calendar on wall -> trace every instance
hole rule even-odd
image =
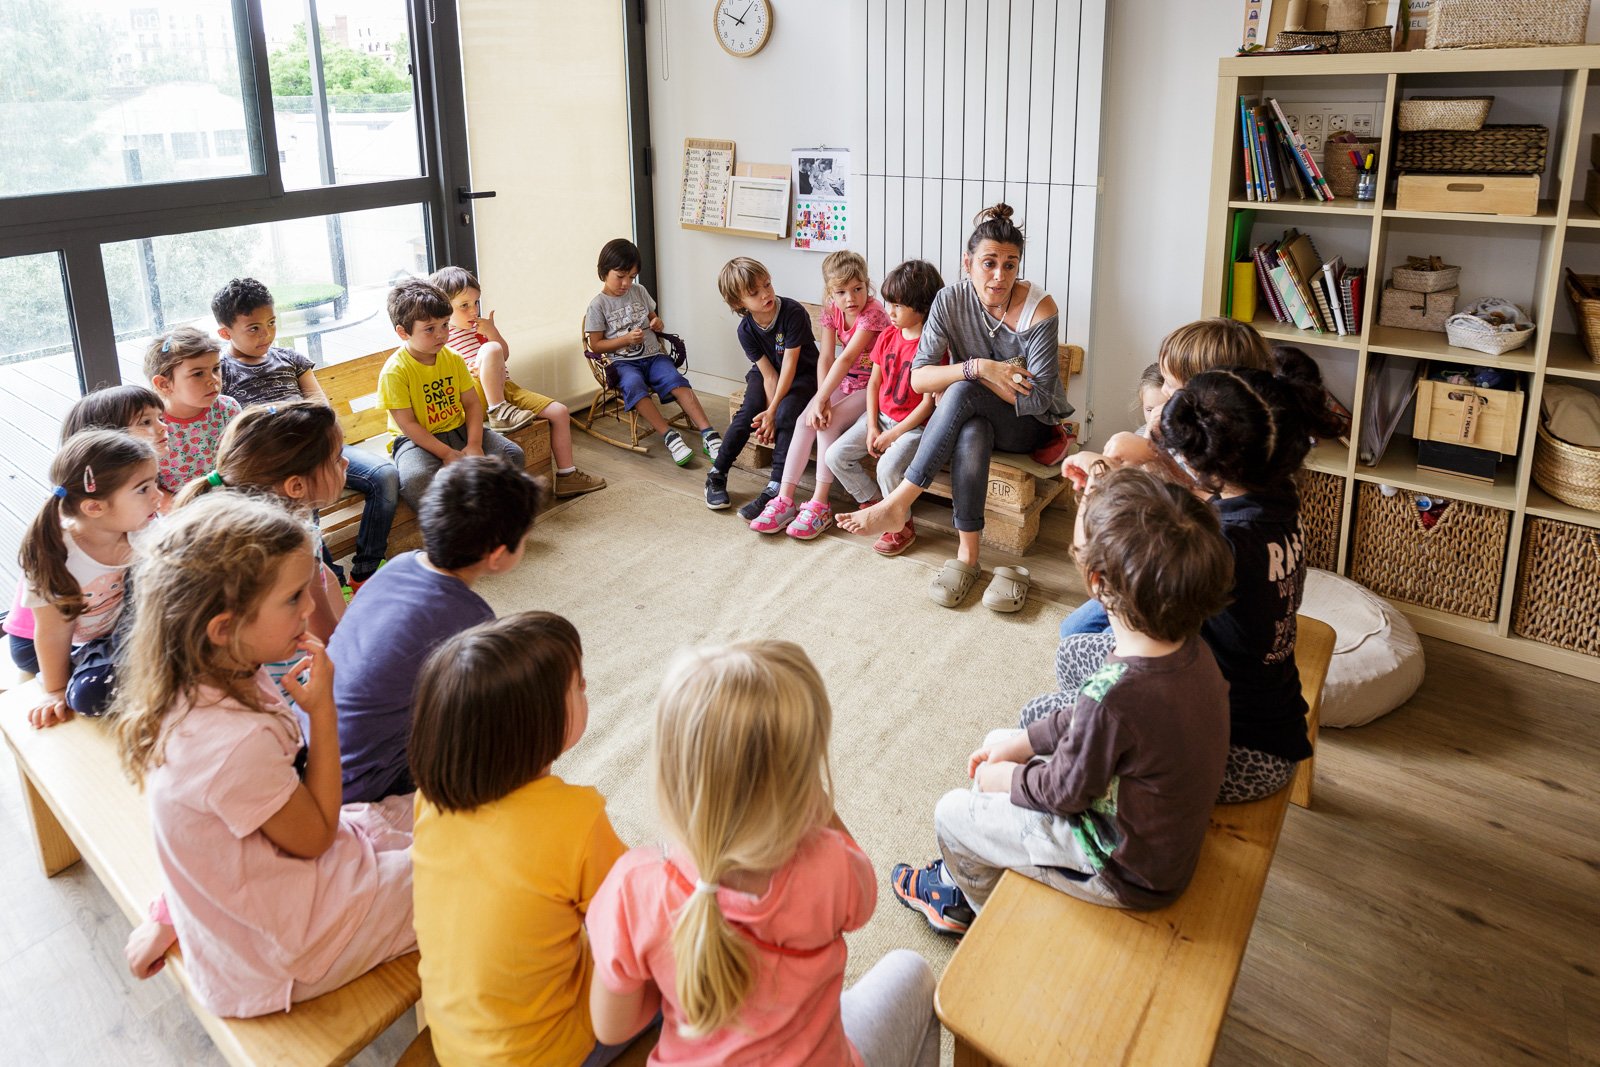
[[[850,235],[849,216],[849,172],[850,154],[847,150],[820,147],[795,149],[792,154],[793,179],[796,192],[793,222],[793,248],[827,252],[846,247]]]

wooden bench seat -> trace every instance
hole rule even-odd
[[[27,724],[27,711],[41,696],[36,682],[0,694],[0,728],[16,760],[43,875],[51,876],[85,859],[132,925],[143,921],[149,902],[160,892],[162,884],[146,800],[123,775],[112,735],[103,722],[80,717],[47,730],[34,730]],[[345,1063],[415,1005],[420,995],[416,953],[393,960],[348,985],[316,999],[295,1005],[292,1011],[250,1019],[221,1019],[195,1001],[179,951],[169,954],[166,970],[178,981],[189,1006],[229,1064],[316,1065]]]
[[[955,1067],[1112,1065],[1160,1067],[1209,1064],[1246,947],[1289,800],[1288,787],[1263,801],[1215,807],[1193,881],[1174,905],[1150,912],[1125,911],[1087,903],[1008,870],[963,940],[938,984],[936,1007],[941,1021],[955,1035]],[[1316,710],[1335,635],[1326,624],[1300,616],[1296,658],[1307,703]]]
[[[317,369],[314,373],[338,416],[348,445],[381,451],[387,446],[387,410],[377,401],[378,377],[393,348]],[[333,506],[321,512],[321,533],[335,559],[352,554],[364,504],[362,494],[347,490]],[[524,450],[526,468],[536,475],[554,480],[549,421],[537,418],[528,425],[505,435]],[[398,505],[388,541],[387,557],[421,547],[421,534],[414,511],[402,500]]]

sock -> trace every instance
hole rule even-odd
[[[777,496],[781,487],[779,482],[775,481],[769,481],[762,493],[775,497]]]
[[[575,465],[564,468],[559,468],[555,471],[558,476],[563,476],[575,473],[578,469]]]
[[[699,431],[703,438],[709,438],[715,436],[719,436],[714,427],[709,426]]]
[[[944,862],[939,863],[939,876],[942,883],[949,886],[955,886],[956,884],[949,874],[948,867]]]

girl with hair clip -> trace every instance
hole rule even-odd
[[[158,395],[143,386],[124,385],[99,390],[81,397],[69,412],[61,427],[60,444],[85,429],[122,430],[149,443],[159,464],[167,453],[167,427],[162,418],[162,404]],[[27,585],[27,577],[19,577],[10,612],[0,615],[12,659],[19,669],[28,674],[38,674],[39,666],[35,645],[36,629],[32,610],[23,606]],[[155,494],[156,511],[164,511],[171,498],[157,485]]]
[[[136,565],[137,624],[116,699],[116,728],[124,770],[147,792],[164,895],[152,904],[150,920],[133,930],[125,953],[132,973],[143,979],[162,969],[165,953],[180,939],[192,992],[208,1011],[230,1018],[279,1012],[331,990],[416,947],[412,926],[409,798],[342,807],[337,713],[332,696],[333,666],[322,643],[307,631],[317,567],[305,523],[276,501],[232,495],[196,500],[166,520]],[[262,665],[298,653],[303,657],[282,683],[309,718],[309,742]]]
[[[617,862],[589,907],[588,929],[595,962],[590,1004],[598,1040],[619,1041],[637,1032],[660,1010],[665,1022],[651,1062],[709,1067],[725,1065],[871,1064],[875,1067],[931,1067],[938,1062],[939,1028],[932,1006],[934,979],[926,961],[907,949],[890,952],[849,990],[841,992],[848,951],[842,935],[867,923],[876,902],[876,880],[871,866],[835,813],[827,751],[832,713],[823,683],[802,648],[786,641],[751,641],[684,652],[670,666],[658,696],[655,730],[656,794],[669,846],[633,849]]]
[[[1273,794],[1291,781],[1298,762],[1312,755],[1304,720],[1306,709],[1295,663],[1296,617],[1306,581],[1295,478],[1315,436],[1336,436],[1338,415],[1327,408],[1317,365],[1300,351],[1286,348],[1276,357],[1282,366],[1277,373],[1256,369],[1207,370],[1190,378],[1164,406],[1154,441],[1184,464],[1200,494],[1211,501],[1233,554],[1235,578],[1229,606],[1206,621],[1201,631],[1229,684],[1230,744],[1227,772],[1217,801],[1224,803],[1250,801]],[[1115,641],[1112,633],[1067,636],[1058,653],[1058,671],[1066,687],[1092,673]]]
[[[130,536],[145,528],[158,511],[157,459],[149,443],[117,430],[89,430],[72,436],[59,450],[51,466],[52,493],[25,534],[19,554],[26,589],[20,606],[31,611],[35,630],[33,643],[45,696],[29,712],[29,723],[37,729],[65,721],[74,713],[101,715],[110,703],[121,639],[119,623],[125,600],[127,571],[135,553]]]
[[[269,494],[282,500],[314,526],[314,511],[333,504],[343,492],[347,461],[343,455],[343,432],[330,405],[316,400],[296,400],[248,408],[227,426],[216,452],[214,470],[185,484],[176,497],[175,507],[180,508],[218,488]],[[311,621],[311,633],[326,642],[346,607],[336,578],[319,562],[319,579],[311,589],[315,607]],[[324,556],[319,534],[313,542],[319,561]]]
[[[597,1045],[588,1006],[594,961],[583,931],[585,913],[602,881],[625,849],[607,818],[604,798],[594,787],[569,784],[551,772],[555,759],[579,742],[587,726],[588,708],[579,634],[565,618],[547,612],[526,612],[466,629],[431,652],[418,678],[408,753],[418,796],[413,853],[415,914],[423,1001],[435,1055],[447,1067],[540,1063],[552,1067],[598,1067],[620,1056],[627,1044]]]
[[[853,251],[831,252],[822,263],[824,286],[823,336],[819,345],[818,371],[821,383],[815,396],[796,422],[778,494],[750,525],[759,533],[773,533],[786,529],[788,536],[800,540],[813,540],[832,524],[832,511],[828,502],[834,476],[825,459],[829,446],[865,413],[872,364],[869,357],[879,333],[891,327],[885,309],[874,295],[865,259]],[[795,508],[794,495],[815,443],[817,453],[816,484],[811,499]]]

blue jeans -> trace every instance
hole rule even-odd
[[[662,352],[652,356],[635,359],[616,359],[611,365],[616,374],[618,386],[623,395],[625,410],[631,410],[642,400],[654,392],[665,404],[677,389],[691,387],[689,380],[678,370],[671,357]]]
[[[1103,606],[1098,599],[1091,598],[1065,618],[1060,625],[1059,636],[1063,640],[1072,635],[1104,632],[1110,629],[1109,619]]]
[[[1050,441],[1055,429],[1031,416],[1018,416],[1013,407],[979,382],[960,380],[951,385],[940,399],[925,428],[914,460],[905,473],[906,480],[925,490],[947,462],[951,470],[953,505],[953,524],[958,531],[973,532],[983,530],[990,461],[993,451],[1030,452]]]
[[[342,452],[348,463],[345,486],[365,496],[364,508],[358,529],[350,576],[353,581],[363,581],[376,571],[386,552],[386,545],[399,499],[399,471],[391,461],[346,445]]]

